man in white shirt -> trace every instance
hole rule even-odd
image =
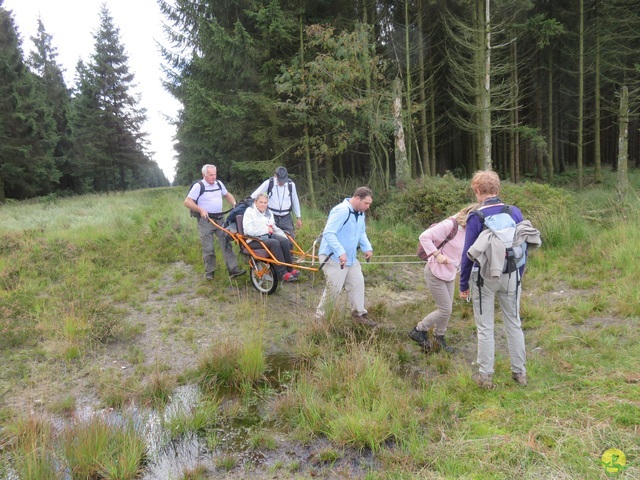
[[[202,247],[202,251],[205,270],[205,278],[213,281],[216,264],[213,236],[214,234],[218,237],[222,250],[227,269],[232,279],[247,272],[240,268],[232,248],[232,244],[228,241],[223,231],[215,227],[209,220],[210,218],[220,225],[223,221],[222,211],[223,207],[223,196],[231,205],[236,206],[236,201],[232,194],[227,191],[223,183],[217,180],[217,166],[208,164],[202,167],[203,180],[194,183],[184,201],[184,205],[199,216],[198,221],[198,226]]]
[[[295,231],[291,214],[292,211],[297,218],[296,228],[301,228],[302,222],[301,217],[300,204],[295,184],[288,176],[287,170],[283,165],[276,169],[274,176],[264,181],[250,196],[255,199],[261,193],[266,193],[269,199],[268,203],[268,207],[274,216],[276,226],[293,237],[295,236]]]

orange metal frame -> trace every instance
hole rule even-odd
[[[317,239],[313,244],[311,253],[305,252],[295,240],[295,239],[285,232],[293,247],[291,250],[292,257],[296,258],[297,263],[291,264],[279,261],[259,238],[241,234],[227,229],[210,218],[209,222],[227,234],[239,245],[241,253],[249,256],[254,260],[277,265],[315,272],[320,271],[328,259],[317,267],[302,265],[303,261],[315,265],[319,260],[315,252]],[[257,254],[254,249],[248,243],[252,241],[256,241],[260,243],[263,249],[268,253],[269,257],[264,257]]]

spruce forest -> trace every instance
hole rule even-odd
[[[94,51],[89,61],[76,63],[75,86],[66,86],[53,37],[46,32],[45,25],[39,19],[36,37],[32,38],[35,48],[26,56],[22,48],[22,40],[10,11],[6,10],[0,0],[0,205],[7,199],[24,199],[38,196],[79,194],[125,190],[170,185],[158,166],[150,157],[141,124],[145,121],[145,111],[138,106],[138,100],[134,92],[134,76],[130,73],[125,47],[120,41],[119,32],[105,4],[99,14],[100,23],[94,36]]]
[[[357,0],[216,0],[159,0],[167,36],[160,45],[165,61],[166,87],[183,105],[176,121],[176,184],[187,184],[197,178],[203,163],[216,163],[219,177],[235,190],[252,189],[281,164],[287,167],[311,206],[327,186],[346,179],[360,179],[380,191],[407,184],[409,179],[451,173],[464,178],[480,168],[492,168],[514,183],[530,177],[549,183],[568,169],[575,172],[576,187],[602,180],[602,168],[610,167],[624,172],[640,162],[638,127],[638,81],[640,77],[640,1],[630,0]],[[129,89],[132,81],[115,26],[105,5],[91,61],[77,66],[75,87],[64,86],[50,37],[40,24],[36,50],[25,59],[9,12],[3,9],[0,0],[1,38],[0,200],[58,193],[97,192],[166,185],[168,181],[147,154],[140,124],[144,117]]]

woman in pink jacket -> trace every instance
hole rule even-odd
[[[461,210],[452,217],[446,219],[430,227],[420,235],[419,240],[424,250],[429,257],[425,266],[424,273],[426,284],[434,299],[437,309],[423,318],[409,334],[410,338],[419,344],[426,352],[443,349],[450,353],[454,350],[446,345],[445,334],[452,311],[454,296],[454,282],[460,267],[461,257],[465,239],[465,232],[466,220],[469,212],[478,207],[478,204],[471,204]],[[433,341],[428,338],[428,331],[433,328]],[[452,238],[451,235],[457,226],[457,231]]]

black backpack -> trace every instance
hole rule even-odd
[[[252,205],[253,205],[254,201],[253,197],[246,197],[238,202],[234,208],[228,213],[227,217],[223,226],[226,228],[231,224],[236,222],[236,215],[243,215],[246,209]]]
[[[197,180],[192,183],[189,188],[187,195],[191,190],[195,184],[199,184],[200,188],[200,191],[197,198],[193,201],[197,204],[200,197],[205,191],[205,186],[203,180]],[[220,184],[216,181],[212,189],[206,191],[212,192],[221,190]],[[200,214],[191,210],[190,211],[190,216],[197,218],[200,218]]]
[[[269,181],[267,192],[267,195],[270,199],[274,185],[274,177],[271,177]],[[290,199],[292,196],[292,183],[293,182],[289,181],[287,182]]]
[[[267,191],[267,195],[270,199],[274,185],[274,177],[270,177],[269,183]],[[293,204],[291,201],[291,207],[287,210],[278,210],[272,209],[272,212],[274,212],[274,214],[281,215],[289,213],[292,209],[293,208]],[[292,197],[292,182],[288,180],[287,184],[290,197],[290,200]]]

